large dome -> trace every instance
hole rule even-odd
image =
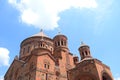
[[[39,33],[32,35],[32,37],[40,36],[45,37],[49,37],[45,34],[44,33],[42,29]]]
[[[20,58],[22,59],[23,58],[26,56],[28,56],[32,53],[31,52],[38,49],[42,51],[45,50],[49,52],[52,52],[53,50],[53,40],[46,35],[44,33],[42,29],[40,32],[29,37],[22,41],[21,46]]]

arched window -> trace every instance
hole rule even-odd
[[[49,69],[50,68],[50,64],[49,61],[45,60],[44,61],[44,67],[45,69]]]
[[[102,74],[102,80],[112,80],[112,79],[106,72]]]
[[[88,55],[87,51],[85,51],[85,54]]]
[[[84,52],[82,52],[82,56],[84,56]]]
[[[58,41],[58,46],[60,46],[60,41]]]
[[[41,46],[42,48],[42,44],[41,42]]]
[[[107,80],[107,79],[104,75],[103,78],[102,76],[103,80]]]
[[[47,66],[47,64],[44,64],[44,68],[48,67]]]
[[[64,44],[63,43],[63,39],[61,42],[62,47]]]
[[[45,63],[44,66],[45,69],[49,69],[50,67],[50,65]]]

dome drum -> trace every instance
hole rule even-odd
[[[26,56],[26,55],[30,55],[32,50],[36,49],[37,48],[41,49],[39,48],[43,49],[48,50],[51,52],[53,51],[53,43],[52,39],[51,39],[47,37],[37,36],[33,36],[28,38],[24,40],[23,40],[20,47],[21,47],[20,54],[20,58]]]

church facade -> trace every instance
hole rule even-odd
[[[4,80],[113,80],[112,74],[109,67],[101,62],[101,61],[92,57],[90,53],[90,47],[87,45],[83,43],[81,43],[81,44],[78,50],[79,50],[81,59],[80,62],[78,56],[73,56],[73,55],[69,50],[68,45],[67,38],[65,35],[61,34],[56,35],[53,39],[50,38],[43,33],[43,31],[40,32],[22,41],[21,45],[20,46],[20,51],[19,56],[20,57],[16,56],[9,68],[4,77]]]

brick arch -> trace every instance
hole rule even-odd
[[[109,73],[107,73],[104,69],[104,72],[103,70],[101,74],[103,75],[101,75],[102,79],[103,80],[113,80],[111,76],[110,77]]]
[[[82,74],[81,74],[77,76],[76,76],[75,80],[98,80],[95,75],[94,75],[90,73],[84,73]]]

